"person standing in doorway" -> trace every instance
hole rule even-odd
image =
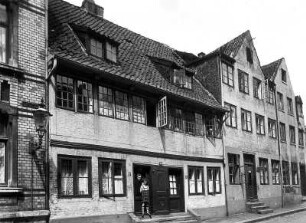
[[[144,179],[142,184],[140,188],[140,192],[142,196],[142,218],[144,218],[145,210],[146,208],[146,211],[150,218],[151,218],[151,215],[149,210],[150,202],[150,197],[148,181],[147,179]]]

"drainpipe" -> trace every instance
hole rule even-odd
[[[277,84],[273,83],[274,84],[273,88],[274,92],[274,99],[276,119],[276,130],[278,134],[277,133],[278,152],[279,158],[280,174],[280,178],[281,194],[281,198],[282,208],[284,207],[284,203],[283,186],[283,173],[282,160],[281,151],[280,138],[279,123],[278,112],[276,96],[277,92],[276,91],[276,85]],[[268,82],[268,89],[269,87],[269,80]]]

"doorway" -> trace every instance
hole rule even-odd
[[[244,154],[244,160],[245,178],[245,183],[246,193],[246,197],[248,201],[257,200],[257,190],[256,175],[255,156],[250,154]]]
[[[300,172],[301,186],[301,190],[302,196],[306,196],[306,177],[305,164],[300,164]]]

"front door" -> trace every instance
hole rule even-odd
[[[179,212],[184,211],[184,200],[183,173],[183,169],[179,168],[169,168],[169,208],[170,212]]]
[[[302,164],[300,166],[300,170],[301,186],[301,190],[302,196],[306,196],[306,177],[305,166],[306,165]]]
[[[161,166],[152,166],[151,171],[152,183],[152,187],[153,191],[152,192],[153,208],[153,212],[156,214],[168,214],[169,212],[169,187],[168,172],[168,168]]]
[[[246,196],[247,200],[252,200],[257,199],[257,188],[255,166],[255,162],[254,155],[246,154],[244,154],[244,162],[245,176],[245,180]]]

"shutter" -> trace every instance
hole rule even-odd
[[[157,103],[156,112],[156,116],[157,122],[156,126],[158,127],[162,127],[167,125],[168,120],[167,103],[167,97],[165,96]]]

